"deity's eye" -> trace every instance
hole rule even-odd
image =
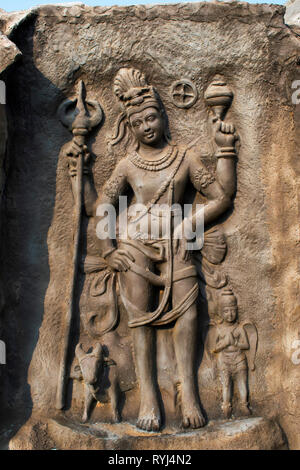
[[[156,118],[156,115],[152,114],[148,116],[147,117],[147,121],[153,122]]]
[[[135,127],[139,127],[141,125],[141,121],[139,120],[135,120],[137,121],[133,121],[132,126]]]

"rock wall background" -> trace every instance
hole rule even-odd
[[[241,320],[250,319],[256,323],[259,334],[256,372],[250,374],[251,402],[255,415],[275,417],[282,426],[291,448],[300,448],[299,433],[300,367],[291,362],[293,340],[300,338],[299,286],[299,130],[300,108],[292,103],[292,82],[300,78],[299,55],[299,35],[284,23],[284,8],[276,5],[225,4],[198,3],[148,7],[104,8],[46,6],[24,13],[0,14],[0,28],[13,45],[14,58],[21,53],[18,61],[3,72],[0,77],[6,81],[9,139],[5,162],[6,177],[2,205],[1,269],[5,296],[2,318],[3,337],[8,347],[8,362],[1,379],[1,400],[5,413],[14,411],[22,425],[33,412],[46,415],[53,413],[62,333],[62,319],[65,313],[72,241],[72,219],[73,201],[65,162],[60,156],[60,147],[71,138],[57,118],[57,108],[64,99],[75,95],[78,81],[84,79],[90,97],[98,99],[105,112],[105,124],[92,135],[90,144],[96,157],[93,173],[98,193],[124,150],[120,147],[112,154],[107,144],[119,110],[111,89],[112,79],[121,66],[133,66],[142,70],[159,92],[167,110],[173,139],[188,143],[198,138],[197,144],[203,158],[210,160],[212,151],[203,94],[212,77],[219,72],[226,78],[235,95],[228,119],[235,121],[241,140],[238,167],[238,188],[233,212],[222,221],[227,238],[228,253],[223,266],[239,299]],[[201,400],[210,419],[220,417],[220,387],[213,364],[205,357],[198,372]],[[176,108],[170,98],[170,85],[182,77],[191,79],[199,91],[199,100],[188,110]],[[93,253],[93,226],[89,223],[88,250]],[[75,389],[75,413],[81,410],[80,390]]]

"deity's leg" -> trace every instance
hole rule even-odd
[[[142,327],[133,328],[133,340],[134,344],[136,368],[140,386],[140,396],[141,398],[139,416],[137,426],[148,431],[158,431],[161,425],[161,416],[157,396],[157,391],[155,373],[155,355],[154,338],[155,330],[151,327],[144,326]]]
[[[132,332],[134,351],[136,370],[140,388],[140,408],[137,426],[148,431],[158,431],[161,425],[161,414],[158,401],[157,387],[155,369],[156,358],[155,341],[155,328],[148,326],[142,326],[140,327],[132,328]],[[153,295],[152,289],[148,281],[131,271],[128,271],[124,273],[120,273],[122,287],[128,300],[141,310],[145,312],[151,310]],[[136,264],[142,267],[150,269],[151,263],[148,258],[133,247],[127,247],[127,250],[134,256]],[[132,319],[132,312],[128,311],[128,318]]]
[[[183,419],[182,423],[184,427],[198,428],[205,425],[205,420],[200,409],[199,398],[196,383],[196,372],[195,367],[197,340],[198,336],[197,325],[197,309],[194,303],[176,322],[173,333],[174,344],[180,382],[182,415]],[[172,296],[173,308],[176,306],[195,284],[195,278],[191,277],[174,282],[173,287]],[[187,267],[187,263],[177,262],[174,259],[174,271]]]
[[[197,332],[197,313],[196,306],[194,305],[185,312],[183,316],[178,319],[174,328],[173,336],[180,383],[181,396],[182,422],[184,427],[198,428],[205,425],[205,420],[200,410],[199,399],[196,385],[195,368],[195,359]]]

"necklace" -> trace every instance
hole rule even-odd
[[[153,171],[159,171],[166,168],[171,165],[171,164],[174,160],[176,158],[177,152],[174,152],[174,147],[171,147],[169,151],[162,157],[159,159],[154,161],[150,160],[146,160],[140,156],[137,152],[135,152],[129,156],[130,159],[133,164],[137,167],[144,170]]]
[[[176,148],[175,155],[175,159],[178,154],[178,158],[176,165],[171,174],[165,181],[164,183],[155,194],[151,201],[147,204],[144,211],[131,221],[135,223],[145,216],[149,211],[159,200],[166,191],[170,184],[174,184],[174,179],[183,161],[185,156],[186,150],[180,151],[179,154]]]

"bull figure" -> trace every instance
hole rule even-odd
[[[80,368],[79,374],[73,375],[73,378],[84,381],[85,395],[84,411],[82,419],[83,422],[88,422],[90,410],[93,400],[99,402],[99,393],[101,388],[101,384],[103,385],[105,373],[105,367],[112,365],[112,361],[107,361],[104,355],[103,349],[100,343],[97,343],[91,352],[87,353],[83,350],[81,342],[76,347],[75,351],[76,357],[78,360]],[[111,404],[113,422],[120,422],[120,417],[118,409],[118,385],[117,380],[111,380],[108,392]],[[116,374],[109,374],[114,377]]]

